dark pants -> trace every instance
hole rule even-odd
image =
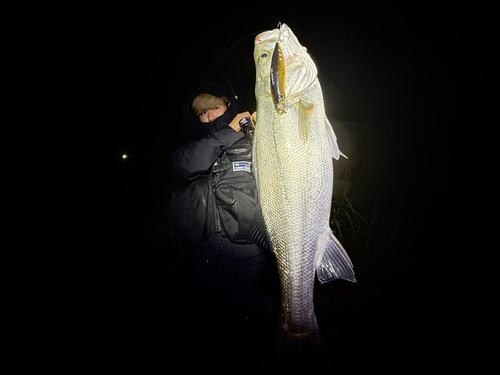
[[[223,353],[236,361],[244,360],[250,355],[258,356],[257,364],[267,362],[266,356],[271,355],[276,335],[279,297],[276,293],[279,281],[274,275],[275,269],[270,259],[259,263],[242,267],[225,268],[221,267],[209,267],[191,259],[186,268],[186,295],[192,322],[191,331],[199,349],[203,352],[204,357],[214,358]]]

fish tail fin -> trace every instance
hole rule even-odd
[[[330,230],[326,239],[326,243],[324,247],[324,251],[317,269],[318,280],[323,284],[335,279],[343,279],[352,282],[357,282],[353,268],[352,262],[343,247],[334,235],[332,231]]]

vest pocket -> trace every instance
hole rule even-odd
[[[241,179],[235,178],[220,181],[215,191],[219,214],[225,234],[231,241],[239,243],[249,243],[250,230],[253,220],[257,203],[257,193],[255,183],[249,183],[248,178]]]

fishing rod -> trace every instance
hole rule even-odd
[[[197,91],[197,95],[198,94],[203,86],[207,79],[210,75],[214,67],[218,64],[220,67],[228,83],[230,88],[234,95],[236,100],[238,100],[238,97],[221,63],[221,60],[227,53],[244,40],[248,38],[258,34],[262,32],[263,31],[258,31],[247,35],[239,40],[226,50],[221,56],[217,58],[217,57],[212,47],[211,49],[212,53],[213,53],[217,60],[213,63],[204,79],[203,80]]]

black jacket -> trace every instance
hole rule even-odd
[[[256,245],[241,239],[248,230],[256,203],[255,180],[250,170],[251,156],[251,145],[241,131],[237,132],[228,125],[239,112],[238,103],[231,93],[216,86],[206,86],[195,92],[186,101],[184,117],[193,126],[200,126],[205,136],[201,139],[189,142],[172,153],[171,159],[174,171],[181,176],[192,181],[191,186],[184,191],[173,195],[178,200],[171,203],[171,214],[176,214],[177,226],[178,232],[187,239],[186,252],[204,264],[230,267],[241,266],[258,263],[264,258],[263,250]],[[231,104],[224,114],[211,123],[200,123],[191,108],[192,100],[200,92],[207,92],[217,96],[225,96]],[[214,173],[216,160],[221,173]]]
[[[182,177],[191,180],[202,175],[208,174],[211,167],[224,150],[245,137],[242,132],[237,132],[228,126],[239,111],[238,104],[231,92],[215,85],[206,85],[196,91],[186,101],[184,112],[184,119],[192,124],[189,125],[201,127],[205,137],[200,140],[190,142],[180,148],[173,153],[171,157],[172,164],[175,172]],[[226,112],[212,123],[200,123],[191,108],[192,102],[197,95],[203,92],[209,93],[216,96],[224,96],[230,101],[230,105]]]

